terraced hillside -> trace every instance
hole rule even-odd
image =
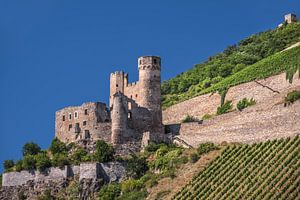
[[[300,199],[300,137],[298,136],[291,139],[290,138],[249,145],[239,145],[231,146],[225,149],[222,154],[203,170],[187,185],[178,193],[172,198],[177,200],[208,199]]]

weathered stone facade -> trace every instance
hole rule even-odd
[[[102,139],[108,142],[110,141],[111,129],[110,119],[110,115],[109,111],[104,103],[97,102],[95,103],[85,103],[80,106],[67,107],[56,112],[56,132],[55,136],[62,141],[67,143],[76,141],[81,140],[92,140]]]
[[[294,90],[300,90],[300,80],[297,73],[294,77],[293,83],[288,83],[284,73],[264,79],[242,84],[230,88],[226,96],[226,100],[231,100],[235,109],[239,100],[246,98],[252,98],[256,100],[256,105],[247,108],[241,112],[237,110],[223,115],[217,116],[203,122],[181,123],[181,121],[187,114],[201,119],[203,115],[216,113],[216,109],[220,104],[220,96],[218,93],[202,95],[170,107],[163,112],[164,123],[169,124],[168,129],[177,134],[175,140],[179,143],[183,141],[190,145],[197,147],[198,143],[209,142],[219,143],[226,142],[233,142],[250,143],[270,140],[278,138],[291,137],[300,134],[300,102],[296,102],[289,106],[284,107],[283,100],[287,93]]]
[[[136,151],[140,149],[143,141],[143,146],[147,145],[149,141],[160,141],[164,140],[164,130],[162,122],[161,97],[161,77],[160,73],[161,67],[161,59],[156,56],[145,56],[138,59],[139,81],[132,83],[128,83],[128,75],[123,72],[115,72],[110,75],[110,110],[102,103],[86,103],[80,106],[68,107],[60,110],[56,112],[56,137],[62,141],[67,143],[74,142],[86,141],[86,144],[101,139],[113,144],[117,150],[120,150],[121,154],[126,153],[126,148],[130,151]]]
[[[287,22],[289,24],[295,22],[297,22],[297,18],[295,14],[291,13],[288,14],[284,16],[285,22]]]
[[[107,163],[82,163],[78,166],[66,166],[63,168],[52,167],[47,169],[44,171],[34,170],[28,171],[24,170],[19,172],[9,172],[3,174],[2,182],[2,186],[6,187],[7,186],[16,186],[23,185],[30,181],[37,182],[58,181],[72,177],[79,176],[79,180],[88,179],[103,179],[106,183],[113,182],[118,182],[122,180],[125,176],[125,166],[120,162],[109,162]]]

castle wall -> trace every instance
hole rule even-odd
[[[85,103],[80,106],[67,107],[56,112],[56,127],[55,136],[62,141],[67,143],[76,141],[82,139],[87,139],[91,138],[95,139],[100,138],[108,138],[111,133],[110,126],[110,116],[109,112],[106,107],[104,103],[95,102],[97,103]]]
[[[216,109],[220,104],[220,95],[216,94],[209,94],[200,96],[175,105],[165,110],[163,115],[165,124],[177,124],[177,137],[190,145],[197,147],[200,143],[209,142],[219,143],[226,142],[232,142],[251,143],[258,142],[280,138],[291,137],[300,134],[300,101],[285,107],[283,101],[288,92],[295,90],[300,90],[300,80],[296,73],[292,84],[286,81],[284,73],[261,80],[243,84],[230,88],[226,96],[226,100],[232,100],[234,109],[238,101],[244,98],[254,98],[256,101],[256,105],[248,107],[241,112],[237,110],[205,120],[201,123],[195,122],[179,124],[186,115],[191,115],[200,118],[207,113],[212,114],[216,113]]]
[[[232,87],[227,91],[226,100],[232,100],[233,105],[235,109],[238,101],[244,98],[251,98],[255,99],[257,103],[269,102],[274,100],[275,98],[279,101],[281,101],[283,97],[276,92],[284,94],[288,91],[292,90],[300,85],[300,79],[297,78],[298,75],[295,75],[293,83],[291,85],[287,80],[286,82],[285,73],[284,73],[261,80],[249,82]],[[184,116],[190,115],[196,117],[200,119],[206,114],[215,114],[220,103],[221,99],[219,93],[211,93],[199,96],[172,106],[163,111],[163,124],[176,124],[182,122],[180,121],[186,117]]]
[[[37,170],[25,171],[25,170],[18,172],[9,172],[3,174],[2,182],[2,186],[6,187],[7,186],[17,186],[26,184],[28,181],[32,181],[36,183],[52,181],[57,182],[64,179],[76,176],[74,175],[79,175],[79,180],[86,179],[97,179],[101,178],[108,182],[112,182],[121,181],[125,176],[125,168],[123,164],[119,162],[110,162],[106,163],[82,163],[78,166],[66,166],[62,169],[56,167],[52,167],[45,170],[45,171],[41,172]]]

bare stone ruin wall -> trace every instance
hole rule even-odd
[[[177,126],[179,133],[179,138],[191,145],[195,147],[200,143],[209,142],[221,143],[225,141],[228,142],[235,142],[250,143],[285,137],[294,136],[300,133],[300,102],[296,102],[292,105],[284,107],[283,100],[287,93],[294,90],[300,90],[300,79],[296,78],[298,75],[295,76],[292,85],[285,80],[285,73],[254,82],[250,82],[230,88],[226,96],[226,100],[232,100],[235,108],[238,101],[244,98],[254,98],[258,104],[247,108],[241,112],[235,111],[222,115],[216,116],[209,120],[204,120],[203,123],[183,123]],[[178,104],[171,107],[164,111],[163,118],[165,124],[178,124],[187,114],[201,118],[206,113],[212,114],[216,113],[216,109],[220,104],[220,95],[216,94],[206,94]]]
[[[236,107],[237,102],[244,98],[254,98],[258,104],[277,97],[277,92],[281,93],[280,98],[284,95],[298,86],[300,86],[300,79],[297,78],[298,75],[296,75],[292,84],[285,80],[285,73],[281,73],[283,74],[276,75],[263,80],[255,81],[238,85],[230,88],[226,96],[226,100],[233,100],[233,106]],[[220,103],[221,99],[218,93],[211,93],[199,96],[172,106],[163,111],[163,124],[173,124],[180,123],[185,116],[190,115],[196,117],[200,119],[206,114],[215,114]]]
[[[109,112],[106,108],[105,104],[96,102],[97,103],[86,103],[80,106],[67,107],[56,112],[56,137],[62,141],[67,143],[72,142],[83,139],[87,139],[91,138],[96,139],[100,138],[108,141],[110,140],[111,128]]]
[[[125,168],[123,164],[119,162],[111,162],[107,163],[83,163],[78,166],[66,166],[62,169],[56,167],[52,167],[45,170],[45,171],[41,172],[37,170],[14,172],[3,173],[2,186],[17,186],[25,184],[29,181],[40,182],[54,181],[59,181],[70,177],[74,177],[75,175],[79,175],[79,180],[86,179],[95,179],[102,178],[104,181],[109,182],[121,181],[125,175]]]

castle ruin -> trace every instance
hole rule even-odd
[[[85,141],[95,141],[101,139],[113,145],[118,150],[130,149],[132,151],[136,151],[147,145],[151,141],[160,142],[165,140],[164,129],[162,122],[161,95],[161,61],[160,57],[154,56],[143,56],[138,59],[139,78],[138,82],[128,83],[128,74],[121,72],[110,73],[110,87],[109,110],[104,103],[97,102],[93,103],[85,103],[80,106],[68,107],[62,109],[56,112],[56,125],[55,136],[60,140],[66,143]]]

